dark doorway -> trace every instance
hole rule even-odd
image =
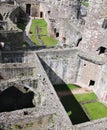
[[[43,12],[40,12],[40,18],[43,18]]]
[[[31,8],[31,4],[26,4],[26,14],[30,15]]]
[[[91,86],[94,86],[95,82],[94,80],[90,80],[89,84],[89,88]]]
[[[56,37],[59,37],[59,32],[57,32],[56,35]]]
[[[25,108],[30,108],[35,106],[33,104],[32,101],[34,97],[34,93],[32,92],[24,93],[19,90],[16,88],[12,86],[12,87],[9,88],[0,93],[0,112],[7,112],[15,110],[17,110]]]
[[[102,46],[100,47],[96,50],[100,52],[98,53],[99,55],[103,53],[105,53],[106,49],[106,48]]]

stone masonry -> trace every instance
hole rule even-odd
[[[63,84],[75,84],[82,87],[93,91],[98,97],[99,101],[103,102],[107,107],[107,72],[106,53],[107,47],[106,43],[107,27],[107,4],[106,0],[90,0],[86,1],[80,0],[53,0],[36,0],[38,1],[30,0],[1,0],[0,3],[0,71],[0,100],[1,102],[0,107],[8,105],[8,107],[3,107],[4,110],[1,109],[0,116],[0,130],[10,130],[8,129],[16,130],[74,130],[107,130],[107,118],[105,118],[76,125],[73,125],[63,107],[52,85]],[[21,47],[22,43],[25,42],[23,36],[23,31],[17,27],[17,22],[20,20],[24,20],[29,23],[33,18],[43,18],[47,21],[49,35],[55,38],[59,41],[57,46],[44,49],[38,46],[30,46],[28,49]],[[7,96],[3,96],[8,92],[11,92],[11,96],[15,96],[11,91],[17,92],[16,93],[17,98],[13,98],[10,100]],[[28,33],[24,32],[29,42],[29,32]],[[8,112],[6,111],[11,103],[12,108]],[[31,45],[35,44],[30,41]],[[26,108],[26,104],[28,105]]]

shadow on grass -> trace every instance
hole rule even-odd
[[[77,124],[82,123],[88,121],[89,121],[89,119],[79,103],[75,98],[69,89],[66,84],[62,85],[54,85],[54,87],[60,99],[60,100],[62,103],[67,113],[69,113],[70,120],[71,120],[73,124]]]
[[[57,75],[46,63],[47,62],[42,61],[44,60],[40,58],[40,60],[48,76],[54,87],[54,90],[55,88],[57,94],[60,99],[60,100],[69,116],[70,119],[73,124],[73,125],[81,123],[88,121],[89,121],[89,119],[79,103],[75,98],[72,93],[71,91],[62,79],[58,76]],[[56,85],[54,84],[59,84],[58,83],[62,85]]]

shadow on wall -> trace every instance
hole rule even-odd
[[[16,52],[11,53],[9,52],[4,52],[2,51],[1,55],[1,59],[0,63],[23,63],[24,59],[24,52],[16,53],[18,52],[14,53]]]
[[[7,112],[15,110],[17,110],[25,108],[30,108],[35,106],[33,104],[32,101],[34,97],[34,93],[32,92],[24,93],[19,90],[13,86],[9,88],[0,93],[0,112]]]
[[[58,76],[57,75],[41,58],[40,57],[40,60],[49,78],[53,85],[55,90],[56,90],[58,96],[65,109],[68,114],[70,119],[73,124],[73,125],[81,123],[88,121],[89,121],[89,119],[84,111],[81,106],[75,98],[71,91],[68,87],[66,83]],[[56,85],[57,84],[59,85]]]

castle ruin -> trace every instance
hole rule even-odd
[[[64,108],[61,103],[52,85],[65,84],[74,84],[93,91],[98,97],[99,101],[103,102],[107,107],[107,79],[107,65],[106,61],[107,51],[106,39],[107,31],[107,20],[106,16],[107,4],[106,0],[87,0],[87,6],[83,5],[81,0],[74,0],[70,1],[62,0],[61,1],[57,0],[52,1],[50,0],[5,0],[0,0],[0,130],[10,130],[8,129],[16,130],[82,130],[107,130],[107,118],[100,119],[95,121],[91,121],[80,124],[73,125],[66,113]],[[22,30],[18,28],[18,22],[23,21],[28,24],[31,18],[44,18],[47,23],[48,31],[49,35],[58,40],[58,44],[54,47],[47,48],[49,47],[39,46],[35,45],[29,38],[29,34]],[[27,43],[27,46],[24,46],[25,42]]]

